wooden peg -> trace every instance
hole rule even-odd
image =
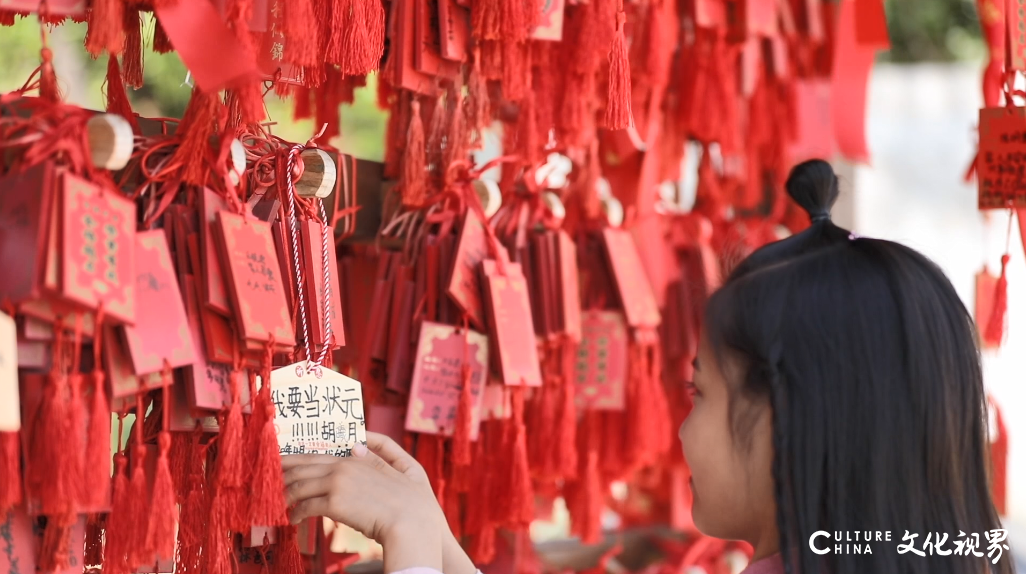
[[[132,128],[128,121],[119,115],[103,113],[91,117],[87,122],[87,129],[92,163],[96,168],[111,170],[119,170],[125,167],[132,155],[134,144],[134,136]]]
[[[624,220],[624,210],[621,202],[614,197],[610,197],[602,199],[601,203],[603,211],[610,226],[617,228],[621,226]]]
[[[245,172],[247,165],[246,151],[244,146],[240,140],[234,138],[230,144],[230,159],[232,168],[229,174],[230,178],[235,185],[239,184],[241,180],[241,175]]]
[[[300,155],[304,163],[304,172],[295,185],[297,193],[303,197],[315,197],[323,199],[329,196],[336,186],[337,170],[335,164],[328,153],[320,149],[314,148],[303,151]]]
[[[548,192],[542,193],[542,199],[546,207],[549,211],[551,215],[556,221],[561,222],[565,219],[566,215],[565,207],[556,193]]]
[[[502,195],[497,183],[490,180],[474,180],[472,184],[481,202],[486,217],[490,218],[498,211],[502,204]]]

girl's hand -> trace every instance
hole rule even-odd
[[[452,537],[445,518],[435,498],[424,470],[411,456],[389,438],[375,433],[368,433],[368,447],[356,445],[353,457],[342,459],[329,455],[289,455],[282,458],[288,505],[293,506],[289,519],[296,524],[309,517],[326,517],[350,527],[381,544],[385,551],[386,573],[413,567],[443,568],[443,548]]]

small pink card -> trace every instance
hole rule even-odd
[[[628,336],[626,322],[622,313],[615,311],[605,311],[591,310],[583,313],[582,322],[582,340],[579,348],[576,368],[577,376],[577,398],[578,406],[589,410],[604,410],[619,411],[625,409],[625,394],[627,375]]]
[[[538,25],[534,30],[532,34],[532,38],[537,40],[556,41],[562,41],[563,37],[563,29],[565,8],[566,0],[543,0]]]
[[[486,336],[472,330],[462,332],[453,326],[426,321],[422,323],[410,393],[410,403],[407,412],[406,429],[415,432],[452,436],[454,432],[462,382],[462,368],[465,360],[469,362],[471,391],[473,404],[471,419],[471,439],[476,440],[480,424],[485,382],[488,371],[488,341]]]

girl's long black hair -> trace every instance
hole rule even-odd
[[[828,162],[814,160],[795,166],[787,182],[788,193],[809,213],[813,223],[807,230],[760,249],[739,265],[707,303],[705,332],[724,365],[740,366],[740,396],[770,402],[773,414],[774,475],[781,550],[789,574],[1014,573],[1012,554],[1004,548],[997,564],[990,563],[986,533],[1002,528],[989,491],[987,406],[973,320],[940,268],[913,249],[889,241],[856,237],[832,223],[828,213],[838,194],[837,179]],[[813,554],[809,538],[815,532],[890,531],[891,543],[870,543],[872,554]],[[976,534],[982,556],[939,555],[924,546],[928,535],[932,543],[947,535],[941,551],[954,551],[957,543]],[[896,551],[906,532],[917,535],[915,549],[927,552],[925,557]],[[731,408],[736,435],[750,433],[743,411]],[[835,540],[819,539],[816,546],[835,548]]]

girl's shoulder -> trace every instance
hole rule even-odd
[[[779,553],[751,563],[742,571],[742,574],[784,574],[784,569],[783,562]]]

